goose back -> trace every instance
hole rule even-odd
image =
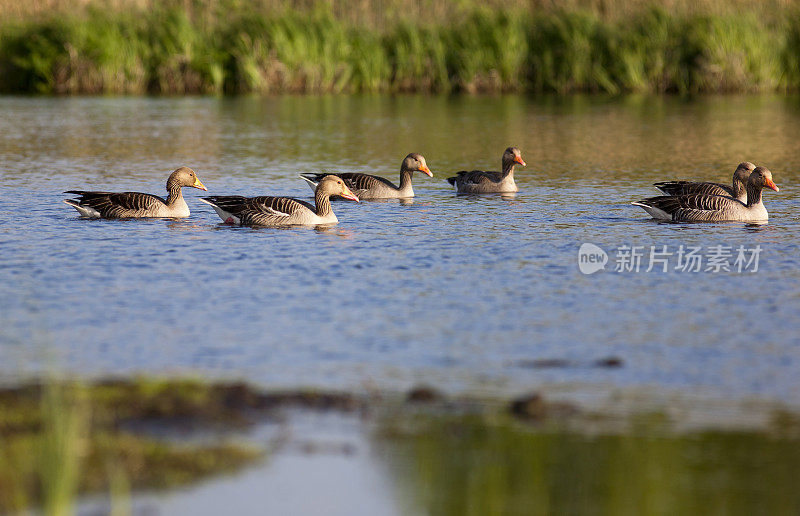
[[[64,201],[89,216],[108,218],[130,218],[162,216],[188,217],[188,205],[184,202],[185,209],[178,209],[175,214],[161,215],[168,212],[165,199],[155,195],[138,192],[113,192],[70,190],[63,193],[76,195],[79,199],[69,199]]]
[[[654,183],[655,187],[665,194],[674,196],[698,194],[703,195],[715,195],[730,196],[735,198],[744,203],[747,203],[747,194],[746,185],[750,175],[756,167],[752,162],[743,162],[738,165],[733,174],[731,186],[726,185],[714,182],[700,182],[680,180]]]
[[[711,195],[734,196],[734,192],[732,187],[724,184],[711,182],[697,182],[680,180],[678,181],[670,181],[654,183],[655,187],[666,195],[674,196],[698,194],[703,195]]]
[[[306,221],[316,222],[317,217],[315,207],[304,201],[287,197],[265,196],[250,197],[236,196],[211,196],[200,199],[212,206],[221,218],[228,223],[257,226],[268,226],[306,223]],[[336,221],[334,216],[332,222]]]

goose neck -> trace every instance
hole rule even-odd
[[[166,202],[167,205],[171,206],[175,204],[178,200],[182,199],[182,188],[180,184],[176,181],[168,181],[166,188],[168,192],[168,196]]]
[[[756,205],[761,204],[762,200],[762,187],[758,185],[752,183],[748,183],[747,188],[747,205],[748,207]]]
[[[406,168],[401,168],[399,190],[406,190],[412,188],[412,179],[413,171]]]
[[[324,217],[332,213],[332,209],[330,201],[330,194],[326,192],[322,191],[322,189],[317,189],[315,196],[316,214],[321,217]]]
[[[513,177],[514,170],[515,166],[515,164],[512,160],[508,162],[504,162],[503,164],[502,173],[502,177],[505,178],[509,176]]]

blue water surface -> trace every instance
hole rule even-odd
[[[56,370],[92,377],[113,374],[182,374],[247,379],[266,386],[401,389],[422,382],[452,391],[508,394],[539,387],[583,394],[648,391],[744,400],[754,398],[800,406],[800,262],[797,182],[800,177],[800,103],[795,97],[629,98],[530,99],[523,97],[322,97],[268,98],[0,98],[0,378],[8,381]],[[296,174],[321,170],[377,173],[396,181],[401,160],[409,152],[422,152],[436,177],[415,176],[414,202],[339,202],[333,205],[341,223],[329,228],[256,229],[226,227],[193,189],[184,190],[193,215],[185,220],[85,220],[62,201],[66,189],[138,190],[164,195],[164,179],[181,164],[194,168],[212,194],[277,194],[310,198],[311,192]],[[743,159],[769,167],[782,191],[765,193],[769,225],[656,223],[629,201],[656,194],[650,183],[671,178],[700,178],[726,182]],[[669,271],[647,270],[651,245],[674,252],[681,246],[762,247],[757,271],[676,271],[677,256],[670,257]],[[520,191],[514,198],[457,196],[444,179],[458,169],[496,168],[507,145],[519,145],[528,166],[516,171]],[[578,248],[589,241],[610,254],[605,270],[586,276],[578,270]],[[615,271],[619,248],[640,245],[645,255],[639,272]],[[622,367],[598,367],[595,360],[618,357]]]

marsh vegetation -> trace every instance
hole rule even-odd
[[[150,2],[133,0],[111,3],[75,0],[34,2],[23,8],[12,2],[0,2],[0,91],[9,92],[76,94],[172,94],[372,92],[598,92],[615,94],[624,92],[689,93],[797,90],[800,85],[800,12],[795,2],[711,1],[692,2],[651,0],[628,3],[615,0],[554,3],[544,1],[468,2],[355,1],[282,1],[240,2],[229,0]]]

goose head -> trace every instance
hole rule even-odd
[[[734,181],[741,182],[744,186],[747,182],[749,177],[752,172],[756,167],[753,163],[749,162],[741,162],[737,167],[734,173]]]
[[[523,166],[527,166],[525,162],[521,156],[521,151],[516,147],[509,147],[503,152],[502,162],[504,167],[513,165],[514,164],[518,164]]]
[[[771,172],[766,167],[758,166],[751,173],[748,180],[748,185],[756,186],[760,190],[763,188],[768,188],[777,192],[780,191],[778,187],[773,181]]]
[[[424,173],[430,177],[434,177],[432,173],[428,167],[425,159],[421,154],[415,153],[410,153],[404,158],[402,165],[402,170],[415,171],[419,171]]]
[[[187,167],[181,167],[172,172],[167,181],[168,186],[176,184],[181,187],[192,187],[207,191],[207,189],[199,179],[196,174],[195,171]]]
[[[317,192],[325,194],[329,196],[339,196],[343,198],[359,202],[359,198],[355,195],[340,177],[333,175],[327,175],[319,183],[317,187]]]

